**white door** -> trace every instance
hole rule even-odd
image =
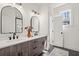
[[[52,32],[54,36],[53,35],[53,40],[52,41],[53,45],[61,47],[63,47],[63,31],[62,33],[63,29],[63,26],[62,28],[63,22],[62,23],[63,19],[61,16],[56,16],[55,18],[54,16],[52,21],[53,25],[52,23],[53,27]]]

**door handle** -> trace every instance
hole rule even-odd
[[[60,33],[63,34],[63,32]]]

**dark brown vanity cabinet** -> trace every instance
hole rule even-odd
[[[40,38],[39,38],[28,41],[17,44],[7,47],[0,49],[0,56],[37,56],[41,54],[44,49],[44,44],[47,38],[48,37],[42,37]]]

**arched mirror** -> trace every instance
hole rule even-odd
[[[10,6],[4,6],[1,10],[1,25],[2,23],[1,30],[2,35],[4,32],[4,34],[17,33],[21,33],[23,30],[23,18],[21,13],[17,8]]]
[[[37,16],[32,16],[31,19],[31,23],[30,23],[32,27],[32,32],[34,35],[38,35],[40,27],[39,24],[40,24],[39,19]]]

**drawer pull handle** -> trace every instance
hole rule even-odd
[[[32,48],[34,49],[38,48],[36,47]]]

